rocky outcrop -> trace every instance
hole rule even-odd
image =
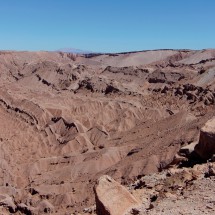
[[[195,147],[198,143],[198,141],[195,141],[187,145],[182,147],[179,151],[179,155],[186,156],[184,157],[190,158],[195,151]]]
[[[206,160],[211,158],[215,152],[215,117],[214,117],[205,124],[204,127],[201,128],[200,135],[199,143],[196,145],[195,150],[195,151],[201,158],[206,159]]]
[[[16,205],[15,205],[13,200],[12,197],[11,197],[6,194],[2,195],[1,193],[0,195],[0,206],[4,206],[4,207],[9,209],[9,211],[13,213],[13,211],[14,213],[16,209]]]
[[[169,86],[169,87],[165,85],[161,91],[161,92],[166,94],[168,93],[172,95],[176,96],[180,98],[183,98],[190,102],[190,104],[194,103],[198,103],[202,102],[205,105],[213,105],[215,101],[214,92],[211,90],[210,89],[197,86],[196,86],[192,84],[183,84],[185,85],[180,85],[172,87]],[[155,93],[156,91],[155,89],[153,90]],[[158,92],[160,92],[160,89],[159,91],[157,91]],[[163,83],[165,83],[164,81]]]
[[[96,207],[97,215],[121,215],[125,214],[130,210],[140,205],[139,201],[134,198],[126,189],[113,179],[109,176],[105,175],[101,177],[100,177],[94,190],[95,191],[96,199]]]

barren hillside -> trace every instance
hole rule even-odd
[[[122,184],[127,185],[146,175],[161,171],[171,164],[175,155],[181,147],[199,139],[199,130],[205,122],[215,115],[215,50],[203,50],[199,51],[185,50],[157,50],[131,53],[108,54],[91,57],[81,55],[74,59],[69,53],[39,52],[0,52],[0,190],[0,208],[1,214],[41,214],[45,213],[60,214],[82,213],[84,208],[92,206],[95,202],[93,188],[97,179],[103,175],[109,175]]]

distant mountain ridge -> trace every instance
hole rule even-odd
[[[73,48],[63,48],[56,51],[70,53],[80,54],[84,54],[95,53],[93,52],[88,50],[84,50]]]

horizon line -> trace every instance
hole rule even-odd
[[[118,54],[135,53],[141,52],[156,51],[198,51],[211,50],[215,49],[215,48],[207,48],[199,49],[181,48],[165,48],[151,49],[133,50],[129,51],[113,52],[109,52],[85,51],[81,49],[75,48],[70,48],[72,49],[82,51],[77,53],[68,51],[64,51],[60,49],[56,50],[23,50],[5,49],[0,49],[0,52],[58,52],[56,53],[60,52],[67,53],[82,54]]]

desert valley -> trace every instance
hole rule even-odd
[[[28,52],[0,51],[0,214],[57,214],[61,215],[80,214],[116,215],[131,214],[161,214],[165,215],[190,214],[215,214],[215,108],[215,49],[203,50],[160,50],[107,54],[75,54],[60,52]]]

